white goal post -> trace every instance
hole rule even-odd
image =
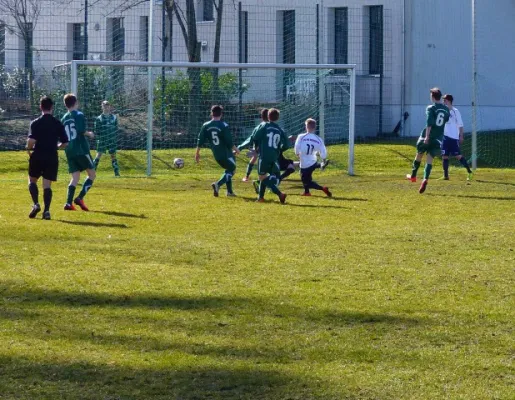
[[[268,84],[275,79],[281,93],[282,99],[296,105],[297,109],[302,108],[302,101],[309,101],[312,108],[316,97],[320,136],[324,139],[327,131],[326,122],[335,120],[336,109],[332,109],[333,116],[332,120],[327,116],[329,97],[328,90],[338,82],[345,82],[344,88],[339,90],[341,101],[345,103],[346,115],[343,123],[349,125],[340,127],[345,131],[345,140],[349,141],[347,169],[349,175],[354,175],[355,106],[356,68],[355,64],[283,64],[261,63],[222,63],[200,62],[196,63],[184,62],[157,62],[74,60],[71,63],[71,91],[79,95],[79,70],[82,66],[91,67],[130,68],[145,71],[144,79],[148,79],[147,84],[148,90],[154,86],[156,77],[155,70],[160,71],[170,71],[200,69],[205,70],[234,71],[235,76],[239,75],[240,85],[242,81],[242,70],[246,78],[254,73],[253,82],[248,86],[256,88],[262,87],[260,95],[272,94],[262,84]],[[147,159],[146,174],[151,176],[152,168],[153,133],[154,108],[153,93],[150,93],[145,100],[147,104],[147,113],[146,143]],[[288,71],[288,81],[281,75],[280,81],[276,76],[281,71]],[[275,78],[271,78],[270,70],[276,70]],[[301,76],[307,76],[313,74],[312,78],[303,80]],[[322,77],[324,84],[319,84]],[[240,103],[243,97],[240,93]],[[332,126],[333,130],[340,128]]]

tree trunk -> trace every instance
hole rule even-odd
[[[215,38],[214,53],[213,62],[218,63],[220,59],[220,48],[222,25],[222,20],[223,12],[224,0],[219,0],[216,9],[216,25]],[[212,91],[212,103],[214,104],[216,98],[219,98],[219,68],[213,68],[212,73],[213,80]]]

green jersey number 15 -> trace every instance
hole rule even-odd
[[[70,122],[65,125],[65,130],[69,140],[70,141],[74,140],[77,136],[77,134],[74,122]]]

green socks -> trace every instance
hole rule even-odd
[[[432,168],[432,164],[426,164],[424,170],[424,179],[428,179],[430,175]]]
[[[68,188],[67,195],[67,199],[66,203],[68,204],[72,204],[74,195],[75,194],[76,186],[69,185]]]
[[[412,172],[411,176],[414,177],[416,177],[418,170],[422,162],[415,160],[413,162],[412,168]]]

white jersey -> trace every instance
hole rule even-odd
[[[459,139],[459,128],[463,128],[463,123],[461,115],[457,108],[451,107],[449,114],[449,119],[444,128],[444,135],[453,139]]]
[[[295,143],[295,153],[300,159],[300,168],[309,168],[317,162],[317,153],[319,153],[321,158],[324,159],[327,157],[327,151],[323,141],[319,136],[313,133],[303,133],[298,136]]]

